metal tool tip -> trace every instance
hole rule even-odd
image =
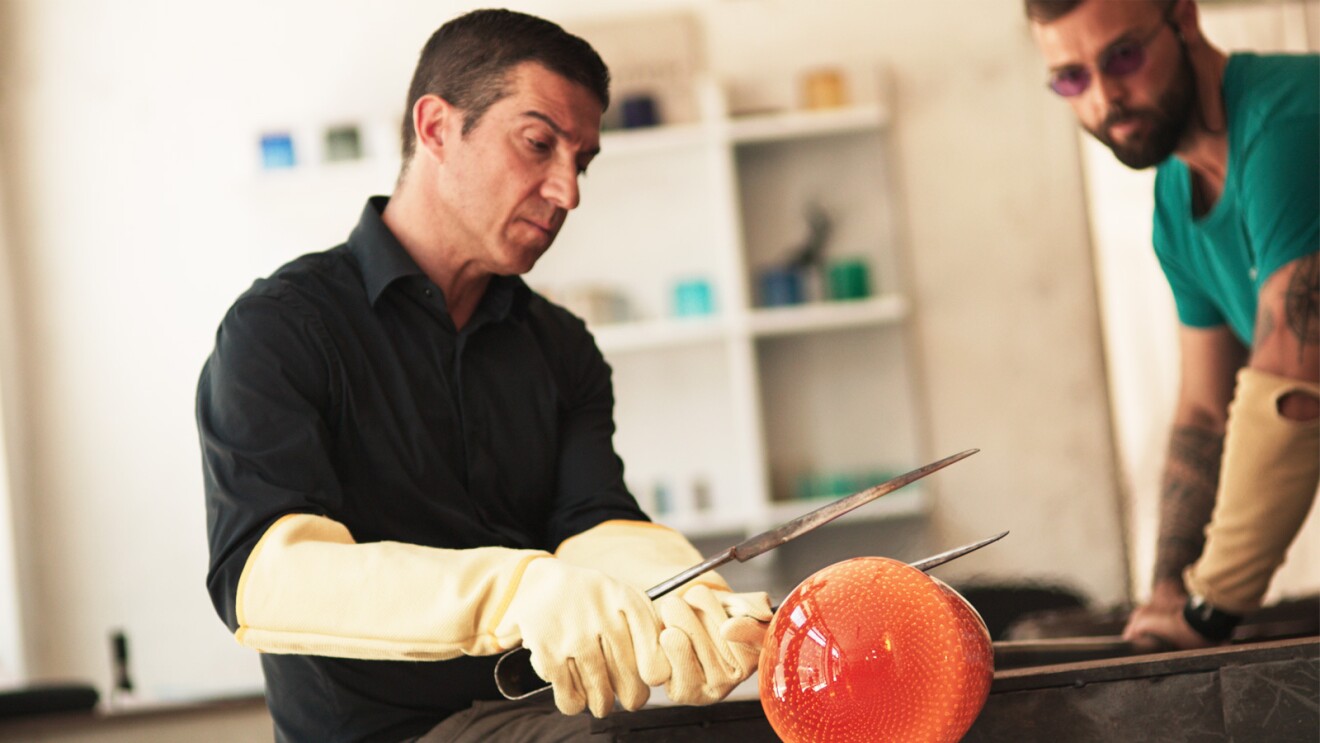
[[[933,568],[946,563],[996,542],[1005,536],[1010,532],[1006,531],[997,535],[950,550],[917,562],[909,563],[910,566],[923,571],[928,571]]]

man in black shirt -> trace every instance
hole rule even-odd
[[[608,71],[589,45],[545,20],[506,11],[476,11],[443,25],[423,49],[408,97],[402,172],[392,198],[371,198],[346,244],[295,260],[248,290],[226,314],[199,383],[197,415],[203,453],[211,560],[207,584],[218,612],[242,644],[261,651],[268,701],[280,740],[507,739],[516,729],[539,740],[573,740],[586,735],[586,718],[562,716],[547,704],[498,703],[492,670],[498,653],[523,644],[564,714],[639,708],[658,684],[678,703],[716,702],[754,671],[770,609],[765,594],[736,594],[714,573],[652,604],[643,590],[701,559],[682,535],[649,522],[623,484],[623,465],[613,450],[611,371],[580,320],[531,291],[520,278],[548,248],[579,197],[577,179],[599,150],[600,117],[608,101]]]

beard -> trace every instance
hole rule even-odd
[[[1172,155],[1190,126],[1193,111],[1197,103],[1195,81],[1189,56],[1184,46],[1181,52],[1179,69],[1171,85],[1159,98],[1154,108],[1137,109],[1118,106],[1113,109],[1097,129],[1086,129],[1110,149],[1118,160],[1131,169],[1144,169],[1160,163]],[[1119,143],[1110,135],[1111,127],[1126,122],[1146,122],[1144,132],[1140,130],[1125,143]]]

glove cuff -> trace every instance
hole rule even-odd
[[[440,660],[459,656],[492,654],[519,642],[518,635],[495,633],[528,564],[550,556],[546,552],[490,547],[465,550],[448,550],[394,542],[356,543],[345,525],[324,517],[301,513],[285,515],[270,526],[249,556],[237,587],[235,636],[240,644],[265,652],[306,654],[374,660]]]
[[[644,521],[610,520],[563,541],[555,553],[555,557],[571,564],[598,569],[616,579],[644,591],[701,562],[705,558],[682,534],[666,526]],[[688,586],[699,584],[718,590],[729,591],[728,584],[715,572],[707,572],[690,582]]]

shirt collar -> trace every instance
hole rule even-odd
[[[364,287],[370,302],[374,305],[381,294],[394,280],[413,275],[423,275],[420,269],[385,224],[381,216],[388,201],[388,196],[375,196],[368,199],[359,221],[348,239],[348,249],[357,260],[362,270]]]
[[[368,199],[358,223],[349,237],[348,248],[357,260],[362,270],[364,287],[370,302],[373,306],[387,287],[397,280],[409,276],[426,276],[385,224],[381,216],[389,199],[385,196],[375,196]],[[495,320],[501,320],[525,305],[530,290],[519,276],[493,276],[477,310]]]

